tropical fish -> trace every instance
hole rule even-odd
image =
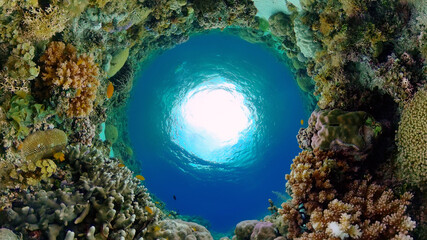
[[[119,166],[117,167],[123,168],[121,167],[125,167],[125,165],[121,163],[117,165]]]
[[[160,227],[159,226],[155,226],[154,228],[154,232],[156,232],[160,230]]]
[[[65,160],[65,158],[64,153],[60,152],[58,152],[53,155],[54,159],[59,160],[61,162]]]
[[[198,230],[194,227],[192,227],[192,230],[196,232]]]
[[[23,145],[22,141],[21,143],[18,144],[17,149],[19,151],[22,149]]]
[[[109,84],[107,88],[107,98],[111,98],[113,95],[114,91],[114,87],[112,83],[113,82],[109,82]]]
[[[304,124],[304,120],[300,119],[302,120],[300,122],[302,126]]]
[[[145,206],[145,209],[148,213],[153,214],[153,210],[148,206]]]
[[[140,180],[143,181],[146,179],[141,175],[136,175],[135,177]]]
[[[173,194],[173,199],[176,200],[176,196],[174,195]]]

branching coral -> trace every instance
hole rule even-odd
[[[421,89],[415,94],[413,98],[405,107],[403,111],[397,135],[397,142],[399,153],[397,159],[397,164],[401,178],[412,184],[414,184],[422,188],[425,188],[427,181],[427,89]]]
[[[279,211],[285,222],[289,225],[287,237],[295,239],[329,239],[333,240],[344,239],[398,239],[402,237],[409,238],[409,232],[415,228],[415,223],[406,213],[406,209],[413,194],[404,193],[400,198],[396,198],[392,190],[371,181],[369,176],[363,181],[351,179],[360,178],[361,173],[356,160],[349,157],[344,158],[339,153],[325,152],[316,150],[312,152],[304,151],[294,159],[291,174],[286,176],[288,181],[287,186],[292,194],[292,201],[283,203]]]
[[[32,8],[27,12],[25,12],[23,21],[25,25],[26,34],[28,39],[43,40],[47,40],[51,38],[55,34],[64,30],[65,27],[68,20],[67,12],[63,9],[56,6],[51,6],[47,9],[39,8]]]
[[[157,209],[150,200],[145,188],[139,184],[140,181],[134,178],[130,170],[116,166],[120,163],[117,159],[109,159],[99,150],[78,145],[69,147],[65,153],[67,165],[60,171],[55,174],[54,182],[55,190],[48,184],[34,187],[34,191],[27,191],[18,192],[14,198],[9,198],[11,207],[0,212],[0,224],[24,232],[26,239],[31,231],[39,231],[42,239],[64,239],[70,235],[79,236],[83,235],[91,239],[138,239],[142,237],[148,224],[156,219],[159,213]]]
[[[72,93],[67,92],[67,96],[69,99],[67,106],[59,106],[69,117],[83,117],[89,115],[93,108],[93,101],[95,100],[99,82],[97,78],[98,74],[98,67],[94,62],[93,58],[84,54],[78,57],[77,58],[76,49],[70,44],[66,45],[61,42],[52,42],[40,60],[42,64],[42,77],[44,81],[42,84],[51,88],[59,88],[63,90],[73,90]]]

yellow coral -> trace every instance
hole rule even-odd
[[[26,32],[27,37],[34,39],[38,41],[43,40],[48,40],[55,34],[62,31],[65,27],[68,20],[68,15],[65,10],[62,9],[57,6],[51,6],[45,10],[41,8],[32,8],[27,12],[24,13],[24,21]]]
[[[77,58],[77,56],[75,47],[69,44],[66,45],[62,42],[52,42],[40,60],[43,63],[42,68],[42,79],[44,80],[43,85],[46,85],[50,87],[59,87],[64,90],[73,89],[75,94],[69,98],[68,105],[66,106],[61,106],[63,112],[64,112],[70,117],[83,117],[89,115],[93,108],[93,102],[96,98],[96,94],[99,84],[99,80],[96,78],[99,73],[98,67],[94,62],[93,57],[83,54]]]
[[[397,142],[399,153],[397,159],[397,163],[399,170],[399,175],[408,182],[417,185],[421,187],[426,186],[427,180],[427,89],[422,89],[415,94],[412,100],[408,103],[403,111],[397,135]]]

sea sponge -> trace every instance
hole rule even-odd
[[[62,130],[56,129],[52,129],[50,130],[42,131],[38,131],[30,135],[23,141],[22,146],[21,152],[23,157],[28,161],[35,162],[43,158],[51,157],[54,153],[62,151],[65,147],[67,143],[67,135]]]
[[[409,183],[417,185],[424,188],[426,187],[427,179],[427,89],[425,88],[418,91],[413,98],[405,107],[403,111],[396,138],[399,152],[397,158],[397,164],[399,171],[399,176]]]
[[[93,101],[95,100],[99,82],[97,78],[99,71],[97,64],[94,63],[94,59],[90,56],[83,54],[77,58],[77,56],[75,47],[69,44],[66,45],[62,42],[51,42],[44,54],[40,59],[42,66],[42,79],[45,81],[41,84],[53,88],[59,88],[63,90],[74,89],[74,95],[70,96],[67,106],[62,105],[60,110],[66,113],[68,117],[83,117],[89,115],[93,109]]]

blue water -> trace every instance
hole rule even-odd
[[[146,65],[136,81],[128,110],[129,118],[129,130],[136,158],[140,164],[147,188],[165,203],[168,209],[174,210],[181,214],[201,216],[210,222],[212,231],[225,232],[235,227],[238,222],[248,219],[258,219],[268,214],[268,198],[274,199],[279,206],[281,201],[273,191],[285,194],[285,174],[289,173],[292,159],[300,151],[295,137],[301,125],[300,120],[305,118],[300,92],[288,69],[266,49],[259,45],[250,44],[236,37],[220,33],[211,33],[206,35],[195,36],[185,43],[165,52]],[[186,130],[186,126],[176,109],[180,109],[191,91],[204,86],[219,86],[210,82],[219,81],[234,87],[223,90],[230,92],[236,90],[244,98],[245,108],[250,109],[249,120],[252,124],[246,130],[241,132],[237,141],[223,149],[216,155],[212,152],[201,154],[187,145],[196,144]]]

